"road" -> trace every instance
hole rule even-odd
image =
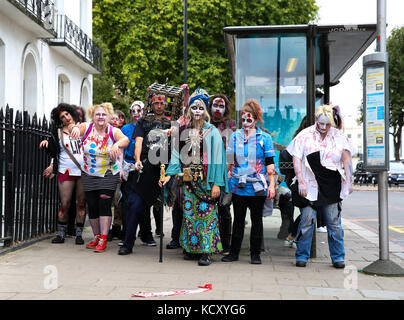
[[[343,201],[343,206],[342,217],[348,220],[376,233],[378,233],[378,195],[377,190],[373,191],[354,191],[347,199]],[[404,247],[404,192],[399,192],[389,191],[388,196],[388,209],[389,235],[391,241]]]

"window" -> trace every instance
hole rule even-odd
[[[28,53],[26,56],[23,67],[24,72],[23,85],[23,110],[28,112],[31,116],[37,111],[37,95],[38,97],[37,90],[38,86],[37,85],[37,70],[36,63],[34,57],[32,53]]]
[[[351,138],[351,134],[349,134],[347,135],[349,139]]]
[[[276,143],[286,146],[288,145],[306,113],[306,34],[291,34],[285,35],[271,34],[269,35],[253,35],[238,37],[236,45],[236,110],[240,110],[245,102],[252,98],[257,100],[262,107],[264,124],[265,129],[274,134],[273,139]]]
[[[65,75],[61,74],[58,78],[58,104],[63,102],[68,103],[69,103],[70,99],[70,82],[68,78]]]

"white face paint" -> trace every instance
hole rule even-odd
[[[139,120],[142,116],[143,114],[143,110],[139,105],[135,105],[131,110],[131,115],[133,120],[135,121]]]
[[[253,116],[250,112],[242,112],[241,116],[242,124],[243,128],[246,129],[251,129],[255,127],[256,123],[256,121]]]
[[[220,98],[216,98],[213,100],[212,107],[212,114],[214,118],[219,119],[223,117],[225,112],[225,103],[224,99]]]
[[[199,120],[201,119],[203,115],[205,110],[205,106],[203,102],[199,100],[195,100],[191,106],[190,105],[190,110],[195,120]]]
[[[327,116],[323,115],[320,115],[316,120],[316,130],[321,134],[325,134],[330,129],[331,125],[331,123]]]

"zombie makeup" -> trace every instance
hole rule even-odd
[[[324,115],[320,115],[316,120],[316,129],[320,134],[324,134],[328,131],[331,126],[331,123],[328,117]]]
[[[135,105],[131,108],[130,112],[131,112],[132,119],[136,121],[140,119],[142,117],[143,113],[143,109],[139,105]]]
[[[113,114],[110,120],[110,124],[115,127],[118,127],[120,122],[119,116],[117,114]]]
[[[60,113],[59,117],[60,121],[64,124],[62,125],[68,125],[72,123],[73,123],[73,119],[69,112],[65,111],[64,111]]]
[[[214,99],[212,105],[212,114],[214,118],[219,119],[223,117],[225,112],[225,100],[219,97]]]
[[[195,100],[193,104],[190,106],[190,110],[195,120],[201,120],[205,111],[205,107],[204,103],[200,100]]]
[[[256,121],[253,116],[250,112],[242,112],[241,115],[242,125],[244,129],[251,129],[255,128],[256,122]]]
[[[152,97],[152,102],[151,100],[153,110],[156,115],[161,115],[165,112],[164,111],[166,104],[165,96],[161,94],[157,94]]]

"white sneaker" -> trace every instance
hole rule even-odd
[[[297,249],[297,246],[295,241],[294,240],[290,240],[286,239],[284,242],[284,247],[287,247]]]
[[[325,225],[324,227],[320,227],[316,229],[317,232],[322,233],[327,233],[327,228]]]
[[[293,244],[294,241],[292,240],[285,239],[284,243],[284,247],[290,247],[291,248]]]

